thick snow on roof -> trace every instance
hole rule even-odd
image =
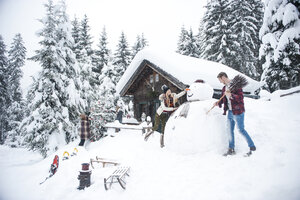
[[[241,73],[229,67],[219,63],[214,62],[182,55],[172,52],[162,52],[159,50],[148,47],[140,51],[135,57],[116,86],[117,93],[120,93],[125,86],[128,82],[130,78],[138,68],[143,61],[143,60],[147,60],[179,80],[185,84],[190,85],[197,79],[201,79],[212,86],[215,89],[222,89],[223,85],[218,81],[217,76],[219,72],[226,72],[230,79],[237,75]],[[249,92],[253,94],[262,84],[244,75],[247,79],[249,83],[243,90],[245,92]]]

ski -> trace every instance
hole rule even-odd
[[[53,176],[56,172],[58,168],[59,164],[59,159],[58,155],[55,155],[53,162],[50,167],[49,173],[50,173],[48,177],[46,177],[44,181],[40,183],[40,185],[42,184],[47,180]]]
[[[49,175],[50,176],[46,177],[46,178],[42,183],[41,181],[40,186],[42,184],[51,177],[53,176]]]

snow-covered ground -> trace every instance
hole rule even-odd
[[[169,121],[165,141],[166,147],[161,149],[159,145],[159,134],[153,134],[146,143],[140,131],[123,130],[112,137],[107,137],[100,141],[90,144],[87,149],[79,148],[78,155],[67,160],[61,161],[57,173],[43,184],[39,185],[48,174],[48,169],[54,158],[54,154],[44,159],[36,153],[27,151],[23,149],[13,149],[0,145],[0,200],[45,200],[56,199],[73,200],[92,199],[133,200],[172,200],[190,200],[194,199],[217,200],[263,200],[267,199],[278,200],[286,199],[293,200],[300,200],[300,130],[300,94],[298,93],[289,96],[279,97],[275,93],[269,102],[266,97],[259,100],[245,99],[246,112],[245,117],[245,127],[257,146],[257,151],[250,157],[242,157],[248,150],[246,142],[240,135],[236,133],[236,147],[237,155],[223,158],[222,154],[226,149],[226,137],[222,133],[225,121],[225,117],[221,115],[221,109],[216,108],[207,116],[203,116],[203,107],[211,107],[213,100],[191,103],[188,119],[178,119]],[[109,174],[115,168],[112,166],[103,168],[97,163],[92,171],[92,186],[80,191],[76,189],[79,185],[78,177],[81,164],[97,156],[112,159],[131,167],[130,176],[126,178],[128,188],[124,191],[117,183],[108,191],[104,190],[103,178]],[[55,152],[61,158],[65,150],[72,152],[80,141],[76,141]],[[180,141],[182,130],[189,139]],[[180,148],[176,149],[176,143]],[[175,114],[181,111],[178,109]]]

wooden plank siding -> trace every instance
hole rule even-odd
[[[130,78],[127,84],[121,92],[121,96],[129,95],[133,95],[134,111],[134,117],[140,121],[142,113],[145,112],[146,115],[151,117],[153,123],[155,114],[157,109],[160,105],[158,98],[162,92],[161,88],[164,84],[168,86],[173,92],[178,93],[182,91],[186,86],[175,78],[166,72],[165,72],[150,62],[146,60],[144,60],[135,72]],[[181,104],[186,101],[186,97],[181,97],[178,103]]]

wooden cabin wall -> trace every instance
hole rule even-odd
[[[140,122],[142,113],[145,112],[146,116],[150,116],[153,122],[157,108],[161,105],[160,104],[158,97],[162,92],[161,88],[164,84],[168,86],[171,90],[173,92],[177,93],[181,92],[181,91],[166,79],[159,74],[153,70],[152,71],[152,72],[147,74],[144,79],[140,79],[140,81],[137,85],[133,94],[134,98],[134,110],[135,118],[139,120]],[[182,103],[186,101],[186,97],[182,97],[184,98],[181,98],[179,103]],[[157,74],[158,76],[158,81],[156,78]]]

